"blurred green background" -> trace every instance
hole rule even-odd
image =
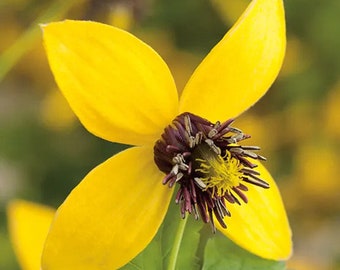
[[[241,0],[73,0],[66,1],[34,0],[1,0],[0,7],[0,269],[6,270],[19,269],[8,237],[5,211],[7,202],[14,198],[21,198],[57,207],[72,189],[93,167],[125,147],[107,142],[93,136],[82,127],[58,92],[46,60],[38,24],[66,18],[95,20],[127,29],[155,48],[170,66],[179,89],[182,89],[195,67],[231,26],[249,1]],[[263,155],[268,158],[266,164],[280,187],[294,234],[295,255],[287,262],[287,269],[307,270],[340,269],[340,205],[339,201],[340,181],[340,170],[338,154],[340,149],[340,0],[285,0],[288,43],[285,62],[279,77],[265,97],[253,108],[240,117],[235,125],[253,136],[249,144],[261,145]]]

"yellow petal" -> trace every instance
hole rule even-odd
[[[163,175],[154,164],[152,148],[146,147],[135,147],[124,151],[106,161],[90,172],[80,184],[76,187],[58,210],[47,239],[43,255],[42,264],[44,270],[90,270],[117,269],[128,262],[147,246],[156,233],[166,213],[173,190],[161,184]]]
[[[98,23],[86,21],[68,21],[49,24],[43,27],[44,40],[49,62],[57,83],[73,110],[87,129],[94,134],[108,140],[128,144],[138,145],[152,142],[159,136],[163,129],[178,114],[178,100],[176,88],[171,74],[166,64],[156,52],[147,45],[129,33],[114,27]]]
[[[44,243],[55,212],[54,210],[48,207],[41,205],[21,200],[16,200],[9,203],[7,211],[8,215],[9,231],[13,246],[20,265],[23,270],[35,270],[40,269],[40,261]]]
[[[268,89],[275,79],[280,69],[283,60],[285,49],[285,25],[284,12],[282,0],[254,0],[234,26],[212,50],[199,66],[196,70],[185,88],[180,101],[180,112],[188,111],[196,114],[213,121],[222,120],[235,117],[254,104]]]
[[[231,213],[231,217],[225,219],[228,228],[224,229],[219,226],[219,230],[237,244],[249,251],[259,256],[267,259],[280,260],[286,259],[292,254],[292,247],[291,232],[289,224],[279,191],[274,181],[264,166],[258,163],[259,166],[257,170],[261,173],[261,178],[266,180],[270,184],[270,189],[265,189],[251,185],[246,185],[249,189],[246,193],[249,203],[240,205],[234,204],[228,204],[227,206]]]

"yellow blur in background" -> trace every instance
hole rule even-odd
[[[57,207],[72,189],[92,167],[108,158],[112,153],[120,151],[124,146],[109,143],[88,134],[80,124],[57,89],[46,60],[38,24],[67,18],[94,20],[117,26],[130,31],[157,50],[168,64],[175,78],[178,89],[182,89],[195,67],[232,24],[250,1],[240,0],[168,1],[164,0],[78,0],[62,1],[17,0],[13,1],[3,0],[0,4],[0,217],[0,269],[19,269],[10,240],[7,226],[6,205],[15,198],[21,198]],[[279,185],[287,210],[293,232],[294,254],[287,264],[288,269],[329,270],[340,269],[340,207],[339,198],[340,182],[339,175],[340,169],[338,155],[340,148],[340,28],[340,5],[338,0],[285,1],[288,39],[285,62],[279,77],[265,97],[253,108],[236,120],[235,125],[253,137],[246,143],[262,146],[262,153],[268,160],[266,164]]]

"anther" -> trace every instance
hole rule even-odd
[[[181,178],[185,175],[184,174],[180,172],[180,173],[177,174],[175,182],[177,182],[181,179],[183,179]]]
[[[188,134],[191,136],[192,132],[192,127],[190,118],[187,114],[184,118],[185,128]]]
[[[217,155],[221,155],[221,149],[215,145],[214,141],[210,139],[206,139],[205,141]]]
[[[203,133],[202,132],[198,132],[195,136],[195,144],[197,145],[201,143],[203,137]]]
[[[197,184],[201,189],[205,189],[206,187],[206,185],[200,178],[196,177],[194,179]]]

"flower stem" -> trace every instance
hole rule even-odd
[[[174,241],[172,249],[170,255],[168,266],[167,270],[175,270],[178,255],[185,229],[187,221],[187,216],[186,214],[185,218],[180,220],[178,226]]]

